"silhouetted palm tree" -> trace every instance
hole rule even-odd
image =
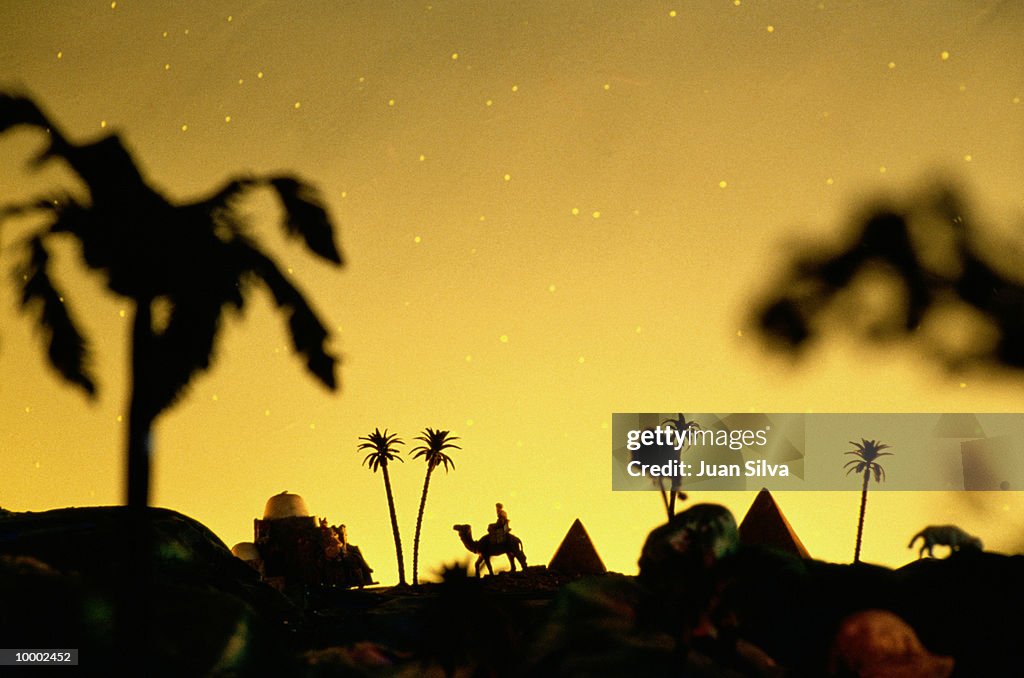
[[[675,505],[677,497],[684,500],[687,494],[680,492],[681,480],[681,476],[673,476],[670,491],[666,501],[666,506],[669,521],[675,514]],[[678,413],[676,418],[670,418],[661,422],[670,426],[680,432],[701,430],[701,426],[698,422],[691,420],[687,420],[683,413]],[[689,448],[691,445],[688,438],[685,448]],[[663,490],[663,499],[665,499]]]
[[[127,504],[134,507],[148,506],[152,426],[156,418],[179,397],[195,375],[210,367],[224,307],[242,309],[253,282],[262,281],[286,318],[295,350],[305,358],[307,369],[330,390],[336,389],[335,358],[326,351],[327,331],[304,297],[250,235],[236,199],[255,188],[271,188],[282,204],[286,233],[300,238],[311,252],[340,267],[342,260],[334,242],[333,227],[311,186],[291,176],[243,177],[232,179],[204,200],[176,205],[147,183],[130,154],[115,134],[81,146],[70,142],[30,99],[0,93],[0,133],[21,124],[45,130],[50,142],[35,164],[54,158],[64,159],[85,184],[89,199],[83,203],[69,195],[13,207],[0,211],[0,218],[42,212],[47,221],[27,239],[28,259],[21,272],[23,308],[35,311],[47,340],[50,363],[69,381],[92,395],[96,387],[88,371],[87,343],[50,276],[48,242],[65,235],[79,241],[85,266],[104,273],[109,290],[134,302],[131,335],[131,382],[127,444]]]
[[[395,544],[400,584],[406,584],[403,553],[388,468],[389,463],[396,460],[404,463],[403,459],[397,455],[400,451],[396,446],[406,444],[395,434],[388,434],[387,429],[382,433],[376,427],[374,432],[358,439],[365,441],[359,445],[358,450],[374,450],[362,461],[374,472],[381,469],[383,477]]]
[[[876,460],[882,456],[892,456],[892,453],[880,451],[891,447],[879,441],[862,439],[861,443],[850,442],[856,449],[844,453],[854,455],[859,458],[845,463],[844,468],[848,468],[847,475],[851,473],[863,473],[863,483],[856,541],[854,563],[858,563],[860,554],[869,480],[873,474],[877,482],[882,482],[886,476],[884,470]]]
[[[449,464],[454,470],[454,463],[450,457],[444,453],[444,449],[462,449],[453,443],[458,437],[450,436],[448,431],[425,428],[420,436],[415,439],[426,444],[417,447],[413,450],[415,458],[423,457],[427,467],[418,513],[414,541],[413,585],[418,584],[418,552],[422,521],[431,475],[435,468],[442,465],[448,472]]]

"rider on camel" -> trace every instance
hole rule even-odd
[[[495,523],[489,524],[488,529],[488,533],[494,543],[502,543],[510,532],[509,521],[508,515],[504,508],[502,503],[496,503],[496,513],[497,519]]]

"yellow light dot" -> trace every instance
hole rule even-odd
[[[599,211],[593,211],[592,214],[592,218],[597,219],[599,219],[601,215],[601,212]]]
[[[766,27],[766,31],[770,33],[773,33],[775,29],[773,25],[769,25],[767,26]]]
[[[111,9],[116,9],[117,5],[117,2],[115,1],[110,4]]]
[[[426,157],[424,154],[420,154],[418,159],[421,162],[425,161]]]
[[[244,83],[244,79],[239,79],[238,82],[239,85],[242,85]]]
[[[966,91],[967,87],[966,88],[966,84],[961,83],[958,88],[959,91],[962,92]]]
[[[883,166],[882,165],[879,169],[879,172],[884,174],[885,173],[887,172],[887,167]]]
[[[101,120],[100,125],[101,128],[106,128],[107,124],[107,121],[105,120]]]
[[[719,188],[723,189],[727,188],[728,184],[725,180],[721,180],[718,184]]]
[[[31,407],[27,406],[24,409],[25,413],[30,413],[31,411]]]
[[[548,291],[551,292],[557,291],[556,290],[556,285],[552,284],[551,283],[548,287]]]
[[[485,105],[489,107],[493,105],[493,100],[489,99],[487,101],[486,99]]]
[[[641,334],[642,332],[642,328],[641,326],[637,326],[635,329],[635,333],[637,334]]]
[[[1020,97],[1015,97],[1012,99],[1012,103],[1015,104],[1019,104],[1020,102]]]
[[[951,54],[947,51],[942,51],[940,55],[940,58],[944,61],[949,59],[950,55]]]
[[[503,343],[508,343],[509,339],[508,335],[504,334],[499,337],[500,342]]]
[[[165,38],[167,38],[169,34],[167,31],[163,31],[162,33],[162,37]]]
[[[297,101],[294,104],[294,108],[298,110],[301,106],[301,102]]]
[[[342,191],[341,193],[341,197],[343,198],[347,198],[347,191]]]
[[[165,63],[163,68],[164,68],[165,71],[169,71],[170,67],[171,67],[169,63]]]
[[[960,382],[959,387],[962,388],[966,388],[967,384],[964,382]]]
[[[459,56],[459,54],[457,53],[452,53],[451,55],[451,59],[454,60],[458,60]]]
[[[964,156],[964,160],[967,162],[971,162],[972,160],[972,155],[968,154]]]
[[[230,115],[224,117],[224,119],[226,123],[230,123],[232,119]]]
[[[219,401],[219,397],[217,394],[213,394],[211,399],[215,402]]]
[[[519,88],[518,85],[514,85],[511,87],[511,91],[514,92],[518,92]]]
[[[270,416],[270,412],[271,413],[269,409],[265,409],[263,413],[265,417],[266,416]]]
[[[741,4],[741,0],[734,0],[733,3],[736,6],[740,6]]]
[[[479,222],[485,222],[486,220],[486,216],[484,215],[480,215],[478,219]]]
[[[830,186],[834,184],[834,179],[830,177],[826,179],[825,183]]]
[[[895,69],[896,65],[895,62],[889,62],[888,64],[888,68],[891,69]]]
[[[121,415],[117,415],[116,420],[118,422],[123,422],[123,416]]]
[[[505,174],[503,178],[505,182],[509,182],[511,179],[511,175],[509,174]]]
[[[677,14],[676,10],[670,10],[669,12],[669,16],[673,18],[674,18],[678,15]]]
[[[58,51],[56,57],[58,60],[62,59],[63,55],[62,51]]]
[[[578,361],[578,363],[583,364],[585,361],[585,357],[583,356],[579,356]]]
[[[414,243],[421,243],[422,241],[421,236],[418,235],[413,238]]]
[[[395,105],[395,101],[394,99],[390,99],[388,102],[388,106],[394,107],[393,106]]]
[[[467,419],[466,422],[466,426],[473,426],[474,422],[474,420],[472,419]]]
[[[606,83],[603,85],[603,89],[606,91],[610,90],[610,83]]]
[[[186,132],[188,131],[188,126],[187,124],[183,124],[181,127],[181,131]]]
[[[230,14],[227,18],[227,22],[229,22],[229,23],[233,21],[233,16],[231,15]]]
[[[314,423],[310,423],[309,426],[310,429],[312,430],[316,428],[316,424]]]
[[[577,207],[573,207],[571,210],[571,214],[577,217],[580,213],[580,209]]]
[[[468,362],[472,362],[472,355],[468,355],[468,353],[465,357],[465,361]]]
[[[742,330],[737,330],[737,337],[742,337],[743,335],[743,334]]]
[[[264,77],[264,73],[262,71],[258,71],[260,72],[257,72],[257,77],[258,79],[262,79]]]
[[[40,462],[36,461],[34,465],[35,468],[37,469],[41,467]]]
[[[119,317],[123,318],[126,317],[126,311],[123,309],[122,309],[118,311]]]

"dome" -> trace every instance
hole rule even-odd
[[[264,520],[297,517],[307,517],[310,515],[304,501],[301,496],[285,492],[272,496],[266,503],[264,514]]]
[[[255,544],[251,542],[240,542],[231,548],[231,553],[236,557],[246,562],[257,561],[261,559],[261,556]]]

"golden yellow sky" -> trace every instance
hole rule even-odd
[[[657,494],[610,492],[611,412],[1012,411],[1022,409],[1024,382],[997,376],[944,374],[906,347],[882,350],[837,337],[796,367],[762,350],[751,332],[748,311],[781,272],[793,241],[830,241],[867,195],[908,196],[937,171],[960,181],[983,221],[1002,229],[1021,222],[1024,175],[1024,61],[1019,48],[1024,12],[1018,3],[662,2],[350,2],[342,3],[77,1],[52,5],[10,0],[0,4],[0,85],[31,93],[75,140],[119,132],[155,184],[177,199],[198,196],[237,172],[294,171],[321,187],[349,263],[341,272],[322,265],[278,236],[269,202],[252,201],[255,228],[335,329],[334,345],[344,356],[341,393],[328,394],[305,375],[265,297],[225,324],[216,365],[157,423],[154,501],[204,521],[230,545],[247,539],[267,497],[283,490],[301,493],[316,514],[344,524],[384,583],[397,580],[382,481],[362,466],[357,437],[384,426],[410,440],[426,425],[462,436],[455,472],[432,480],[421,557],[425,572],[466,556],[450,525],[468,521],[480,532],[503,500],[532,563],[546,563],[574,518],[581,517],[610,568],[632,573],[644,535],[663,517]],[[81,266],[72,247],[58,253],[66,296],[91,338],[101,395],[89,404],[50,371],[28,317],[19,316],[9,271],[19,260],[13,221],[0,236],[0,506],[17,511],[120,502],[122,494],[127,307]],[[895,566],[906,562],[908,538],[926,523],[958,522],[998,550],[1021,544],[1021,494],[976,496],[871,492],[862,558]],[[813,556],[835,560],[852,558],[859,492],[779,496],[784,511]],[[8,202],[74,185],[58,166],[29,175],[24,165],[42,140],[26,132],[0,137],[0,201]],[[392,470],[408,563],[424,466],[411,460]],[[726,503],[741,517],[754,493],[692,497]]]

